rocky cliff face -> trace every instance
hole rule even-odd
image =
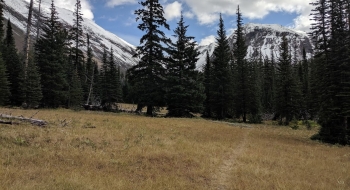
[[[247,50],[247,59],[259,58],[260,51],[264,58],[268,58],[271,59],[272,53],[277,61],[279,57],[279,50],[280,44],[284,35],[286,36],[290,43],[289,44],[292,56],[296,55],[297,59],[300,60],[302,59],[302,52],[304,47],[308,58],[311,58],[313,52],[313,48],[309,38],[306,33],[299,32],[279,25],[273,24],[247,24],[243,26],[246,40]],[[199,46],[200,54],[201,52],[200,58],[197,64],[197,68],[202,68],[205,63],[205,60],[207,49],[212,57],[215,46],[215,42],[207,46]],[[233,34],[229,36],[229,42],[232,49],[235,40],[235,35]]]

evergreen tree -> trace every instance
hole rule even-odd
[[[206,117],[212,117],[211,104],[210,105],[211,97],[211,81],[212,73],[211,75],[212,70],[212,66],[208,50],[206,53],[206,63],[204,69],[204,80],[205,94],[204,109],[203,116]]]
[[[0,106],[2,106],[6,104],[9,98],[10,94],[10,87],[9,89],[10,84],[8,80],[8,78],[6,68],[4,62],[2,58],[2,55],[0,51]]]
[[[95,79],[94,76],[95,68],[93,59],[92,50],[90,42],[90,36],[91,35],[87,34],[87,58],[86,65],[85,80],[84,85],[85,83],[84,94],[86,95],[85,99],[87,100],[86,104],[89,105],[90,103],[91,97],[93,93],[94,79]]]
[[[250,113],[254,119],[254,122],[259,122],[260,112],[260,107],[259,92],[257,82],[258,81],[256,68],[257,66],[255,61],[247,61],[245,58],[247,54],[247,46],[246,46],[243,32],[242,15],[238,5],[237,12],[237,28],[235,32],[236,36],[236,41],[234,45],[235,73],[234,98],[234,102],[235,112],[236,116],[242,117],[243,122],[247,122],[247,117]]]
[[[145,31],[146,33],[140,40],[140,44],[137,48],[137,54],[140,58],[140,62],[135,66],[130,69],[128,76],[130,77],[129,80],[134,89],[134,93],[137,94],[137,101],[139,109],[140,108],[147,105],[147,115],[152,115],[156,106],[164,106],[164,96],[165,92],[163,87],[165,75],[164,62],[164,49],[163,44],[167,44],[170,40],[165,36],[164,32],[159,29],[159,27],[163,27],[169,30],[169,26],[164,17],[164,11],[162,6],[158,0],[146,0],[139,3],[144,7],[134,12],[137,16],[136,20],[142,20],[138,27],[141,31]]]
[[[167,73],[166,77],[167,81],[167,86],[166,99],[168,107],[168,116],[180,117],[184,117],[191,116],[190,112],[197,112],[197,113],[202,111],[204,97],[203,90],[204,88],[201,81],[198,80],[199,73],[195,71],[196,65],[198,58],[199,52],[195,49],[196,43],[193,41],[194,37],[188,36],[186,35],[188,26],[185,25],[182,15],[177,27],[174,31],[174,37],[177,41],[174,43],[170,43],[168,51],[169,57],[169,61],[167,65]]]
[[[36,53],[35,59],[38,65],[39,71],[41,75],[42,92],[43,96],[42,100],[43,106],[47,107],[56,108],[61,105],[64,105],[66,102],[68,94],[68,77],[67,73],[72,71],[72,69],[68,68],[67,53],[67,49],[68,35],[66,31],[62,29],[62,26],[58,20],[58,14],[54,5],[53,0],[50,8],[51,12],[50,16],[44,19],[43,22],[42,34],[35,45]]]
[[[20,85],[23,79],[23,75],[22,70],[23,70],[23,66],[17,53],[14,36],[13,35],[12,24],[10,20],[8,20],[6,35],[4,40],[3,55],[3,59],[5,62],[6,67],[8,74],[10,85],[10,89],[11,95],[10,100],[10,104],[14,106],[19,106],[22,104],[21,93],[22,95],[21,87]]]
[[[102,104],[105,110],[109,111],[112,110],[113,106],[116,102],[117,103],[122,101],[122,89],[120,75],[120,70],[119,66],[117,69],[116,65],[113,52],[113,51],[112,47],[111,49],[108,56],[108,54],[106,49],[104,50],[102,62],[103,62],[100,74],[99,81],[100,79],[100,84],[99,86],[101,93],[100,92],[101,100]]]
[[[229,109],[232,105],[232,85],[231,87],[232,76],[230,70],[230,49],[227,38],[223,20],[221,14],[220,17],[219,28],[217,32],[218,36],[216,39],[217,45],[214,51],[214,55],[215,57],[212,63],[212,71],[211,92],[211,98],[210,103],[212,112],[214,117],[218,119],[223,119],[229,116]]]
[[[3,49],[3,45],[2,41],[4,37],[4,25],[5,27],[3,20],[4,22],[3,13],[4,5],[3,1],[0,1],[0,52],[3,52],[2,47]]]
[[[29,57],[27,71],[27,75],[26,79],[22,84],[21,86],[23,91],[23,98],[24,104],[22,105],[26,108],[34,108],[38,107],[43,96],[42,95],[42,90],[41,86],[40,75],[38,71],[38,68],[33,59],[33,54],[31,53]]]
[[[122,88],[121,73],[121,69],[119,65],[117,68],[116,83],[116,99],[117,101],[115,102],[121,103],[123,100],[123,92]]]
[[[77,70],[74,70],[72,74],[72,77],[70,85],[69,97],[69,108],[71,108],[75,110],[79,110],[81,107],[83,100],[83,90],[81,86],[81,83]]]
[[[262,101],[263,112],[266,113],[274,113],[275,103],[275,68],[272,60],[266,59],[264,61],[263,70],[263,74],[262,93],[262,97],[261,101]]]
[[[248,102],[249,117],[248,118],[250,123],[261,123],[262,120],[261,115],[262,107],[260,97],[261,99],[261,75],[262,61],[258,61],[254,60],[256,61],[249,61],[248,64],[249,71],[248,80],[249,87],[248,92],[249,97]]]
[[[120,71],[118,74],[118,69],[117,69],[114,57],[113,49],[111,48],[110,50],[108,64],[108,69],[106,73],[106,79],[108,83],[108,87],[107,92],[108,92],[107,99],[107,103],[110,107],[111,106],[115,103],[117,103],[119,102],[121,98],[120,89]]]
[[[107,50],[105,47],[103,52],[102,59],[102,65],[101,69],[99,73],[99,84],[100,82],[99,89],[100,87],[99,95],[101,100],[101,104],[104,108],[105,107],[107,102],[108,96],[107,98],[108,94],[109,83],[107,80],[108,77],[107,77],[109,69],[108,69],[109,67],[107,57]]]
[[[72,48],[73,54],[73,64],[75,68],[78,72],[80,79],[85,79],[85,70],[84,59],[84,55],[80,48],[84,47],[83,32],[82,23],[83,21],[81,7],[81,2],[80,0],[76,0],[74,15],[73,26],[71,30],[71,37],[74,42],[74,47]],[[82,80],[82,86],[86,86],[85,80]]]
[[[309,113],[310,107],[310,100],[309,98],[310,94],[309,85],[310,87],[309,76],[309,72],[310,74],[309,68],[309,64],[306,56],[306,52],[304,48],[303,49],[303,55],[302,60],[303,61],[299,62],[298,69],[298,73],[300,84],[301,98],[300,100],[301,112],[303,119],[307,119],[307,114]]]
[[[282,40],[280,47],[280,57],[278,61],[278,64],[276,72],[276,111],[279,116],[280,122],[282,124],[288,125],[291,120],[297,115],[296,112],[297,109],[295,105],[297,105],[296,94],[297,87],[295,79],[293,73],[291,56],[289,51],[288,44],[288,39],[283,35]],[[283,121],[284,118],[284,123]]]
[[[319,123],[322,125],[319,134],[320,139],[326,142],[332,143],[349,144],[349,136],[350,134],[348,124],[350,121],[350,90],[349,45],[349,33],[348,20],[349,16],[348,7],[349,3],[345,1],[326,1],[322,0],[311,4],[315,6],[313,17],[316,22],[312,29],[312,36],[316,44],[316,51],[315,58],[317,66],[317,75],[320,80],[318,90],[321,94],[319,100],[320,105],[319,108]]]

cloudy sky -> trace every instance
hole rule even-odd
[[[236,11],[238,4],[243,15],[243,23],[251,23],[278,24],[304,31],[308,31],[310,26],[309,15],[312,8],[309,4],[312,0],[220,0],[159,0],[163,6],[167,20],[170,25],[171,31],[165,31],[169,38],[173,33],[182,11],[185,18],[186,25],[190,25],[188,29],[188,34],[195,37],[196,41],[201,44],[208,44],[215,41],[215,37],[220,13],[223,15],[224,23],[229,36],[235,27]],[[135,10],[141,8],[138,2],[141,0],[81,0],[82,4],[84,17],[93,20],[102,27],[114,33],[125,40],[134,45],[139,45],[139,40],[143,33],[137,29],[136,17],[134,13]],[[73,10],[76,0],[55,0],[56,6]]]

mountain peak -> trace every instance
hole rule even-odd
[[[305,48],[307,54],[307,58],[311,58],[313,52],[313,48],[309,39],[306,33],[304,32],[297,31],[293,29],[276,24],[262,24],[248,23],[243,25],[243,29],[246,41],[247,49],[247,59],[255,59],[259,57],[260,51],[264,58],[271,58],[272,53],[277,61],[279,57],[279,47],[282,41],[282,36],[286,36],[289,41],[289,46],[291,50],[291,54],[297,56],[297,60],[301,60],[303,48]],[[197,68],[202,68],[205,63],[206,52],[209,51],[211,57],[214,50],[213,47],[215,47],[215,42],[207,46],[199,46],[200,54],[199,60],[197,63]],[[235,41],[235,32],[228,37],[230,47],[232,48]]]
[[[87,18],[83,18],[83,24],[84,38],[86,37],[86,33],[90,35],[90,42],[94,51],[94,55],[97,61],[101,62],[103,50],[105,48],[112,48],[114,52],[114,56],[117,64],[123,68],[126,69],[133,65],[138,64],[138,59],[132,56],[136,53],[135,50],[135,46],[134,46],[110,32],[97,25],[94,21]],[[10,19],[12,23],[23,32],[26,31],[26,22],[28,13],[28,9],[29,3],[25,0],[5,0],[6,5],[4,11],[4,15],[5,19]],[[58,14],[59,19],[63,24],[67,28],[71,28],[73,25],[74,16],[72,11],[64,8],[56,7]],[[42,15],[49,15],[50,11],[51,1],[47,0],[43,0],[42,3]],[[33,25],[36,26],[37,18],[37,14],[33,14]],[[34,26],[31,32],[34,37],[36,33],[36,29]],[[86,48],[81,50],[84,50],[82,51],[86,52]],[[34,13],[38,10],[34,9]]]

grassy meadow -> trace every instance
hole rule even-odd
[[[311,136],[318,132],[316,127],[309,131],[303,127],[297,130],[286,127],[275,126],[271,122],[257,125],[243,124],[234,124],[204,120],[200,118],[186,119],[164,118],[152,118],[122,113],[110,113],[83,111],[77,112],[63,109],[53,110],[28,110],[0,108],[0,113],[29,117],[46,120],[50,124],[43,128],[24,123],[17,125],[10,125],[0,124],[0,189],[18,190],[35,189],[79,189],[83,190],[92,189],[143,189],[147,190],[160,189],[301,189],[350,189],[350,147],[332,146],[310,140]]]

